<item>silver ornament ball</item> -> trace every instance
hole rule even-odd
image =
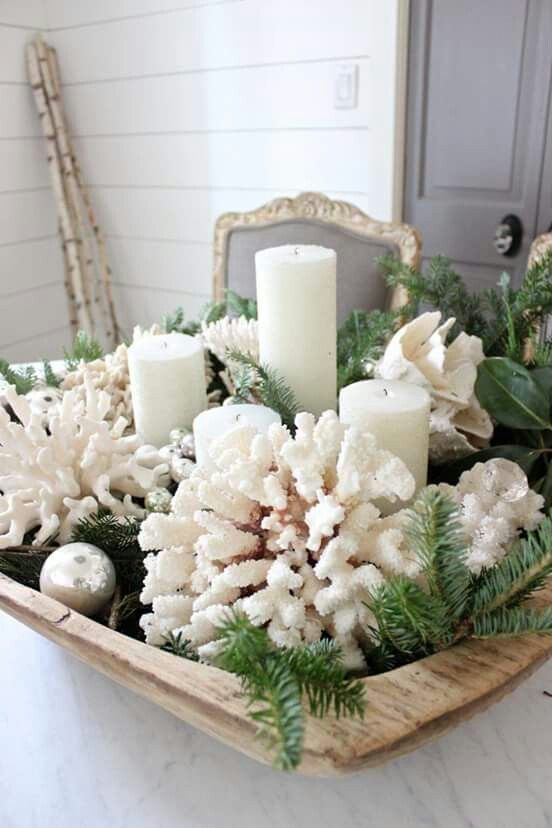
[[[179,443],[179,447],[181,456],[187,459],[191,460],[195,460],[195,443],[193,434],[190,430],[186,435],[182,437]]]
[[[196,466],[196,465],[191,459],[184,457],[172,457],[170,464],[170,472],[173,480],[178,483],[190,477]]]
[[[171,493],[165,488],[159,487],[155,487],[146,494],[145,499],[145,507],[148,512],[153,512],[166,513],[170,512],[172,497]]]
[[[169,442],[175,446],[179,446],[182,440],[192,433],[191,432],[190,429],[183,427],[179,427],[171,430],[169,434]]]
[[[486,462],[483,474],[483,485],[485,489],[505,502],[514,502],[523,498],[529,492],[529,484],[525,473],[518,464],[504,458],[495,458]]]
[[[44,562],[40,575],[40,589],[42,593],[61,602],[68,607],[87,616],[94,616],[102,610],[113,596],[116,585],[116,573],[112,562],[105,552],[91,544],[78,542],[64,545],[53,551]]]
[[[179,457],[180,455],[180,451],[178,446],[174,444],[169,444],[164,446],[159,449],[159,454],[162,460],[170,465],[172,458],[176,456]]]

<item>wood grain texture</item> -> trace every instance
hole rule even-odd
[[[368,700],[365,720],[337,720],[330,716],[321,721],[308,718],[303,759],[298,771],[304,775],[326,777],[351,773],[375,766],[418,748],[503,698],[552,655],[552,637],[529,636],[522,639],[465,642],[451,649],[386,674],[364,679]],[[260,762],[270,763],[270,756],[255,735],[255,727],[247,717],[236,678],[220,670],[184,660],[126,637],[72,611],[55,601],[0,575],[0,608],[112,679],[162,707],[179,718]],[[552,586],[537,599],[539,603],[552,601]]]

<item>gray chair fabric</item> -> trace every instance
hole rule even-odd
[[[227,253],[225,281],[227,287],[248,298],[256,298],[254,253],[261,249],[287,244],[315,244],[334,249],[337,254],[337,291],[338,325],[342,322],[353,309],[385,309],[388,297],[388,290],[380,271],[375,262],[376,257],[389,253],[399,255],[398,246],[383,241],[367,238],[341,227],[307,219],[296,219],[263,226],[237,227],[229,233]]]

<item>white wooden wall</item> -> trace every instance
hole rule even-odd
[[[66,306],[62,284],[62,261],[56,236],[56,225],[53,201],[50,191],[45,154],[31,92],[27,84],[24,57],[24,46],[35,30],[46,26],[45,7],[40,0],[0,0],[0,355],[12,361],[59,355],[69,338]]]
[[[192,317],[210,296],[213,222],[221,211],[251,209],[275,197],[312,189],[350,200],[380,219],[392,217],[397,23],[397,0],[208,0],[45,0],[47,37],[58,48],[67,111],[108,242],[121,314],[127,330],[134,322],[150,322],[181,303]],[[45,208],[49,198],[45,170],[40,166],[41,146],[32,140],[1,144],[18,159],[0,158],[7,176],[20,176],[9,189],[32,188],[34,193],[11,195],[11,206],[20,202],[21,226],[49,239],[32,243],[48,249],[54,270],[57,260],[52,239],[54,218]],[[359,106],[346,110],[334,108],[335,68],[345,61],[359,64]],[[22,86],[4,93],[20,95],[18,135],[36,134],[36,124],[28,105],[28,91]],[[15,65],[21,66],[20,52],[27,32],[18,30],[16,38],[4,38]],[[30,245],[21,247],[29,261],[41,262],[46,253],[33,254]],[[27,18],[34,3],[0,2],[0,6],[25,6]],[[13,129],[14,117],[3,121],[2,129]],[[61,298],[57,314],[66,313]]]

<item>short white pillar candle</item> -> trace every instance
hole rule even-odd
[[[260,433],[266,433],[273,423],[281,423],[280,415],[268,407],[250,404],[237,404],[218,407],[204,411],[195,418],[193,425],[196,459],[198,465],[205,464],[209,458],[208,450],[211,443],[217,438],[238,425],[249,425],[255,427]]]
[[[334,250],[312,245],[285,245],[260,251],[255,255],[259,335],[260,360],[275,370],[294,391],[301,408],[317,415],[328,409],[335,409],[337,400],[336,373],[336,254]]]
[[[207,406],[203,347],[197,338],[177,333],[142,337],[129,348],[128,355],[130,380],[136,431],[146,443],[159,447],[169,442],[169,433],[173,428],[182,427],[190,428],[195,417]]]
[[[374,380],[367,380],[348,385],[340,391],[340,419],[344,424],[363,426],[375,436],[379,448],[387,449],[404,462],[415,478],[417,492],[426,485],[428,464],[430,397],[426,390],[414,384],[400,381]]]

